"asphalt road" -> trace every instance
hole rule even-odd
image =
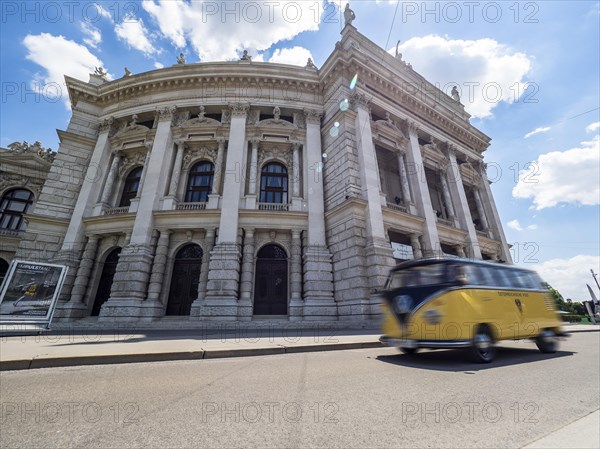
[[[46,369],[0,373],[1,414],[0,447],[89,447],[93,448],[130,447],[328,447],[351,448],[384,447],[522,447],[598,409],[600,401],[600,333],[574,333],[555,355],[542,355],[530,341],[504,342],[495,362],[488,365],[466,363],[462,351],[425,351],[415,356],[407,356],[386,348],[193,361]]]

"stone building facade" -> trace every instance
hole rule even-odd
[[[64,264],[70,267],[55,317],[68,321],[96,315],[100,321],[155,320],[171,315],[193,320],[247,321],[267,317],[292,321],[370,320],[378,314],[377,289],[382,287],[389,268],[400,260],[446,254],[510,262],[509,252],[484,169],[483,156],[490,139],[472,126],[462,104],[434,87],[398,57],[394,58],[347,24],[334,51],[319,70],[310,62],[304,67],[250,61],[186,64],[183,59],[173,66],[107,82],[102,71],[91,75],[89,83],[66,77],[73,115],[66,130],[59,132],[61,145],[34,207],[25,213],[28,225],[15,256]]]

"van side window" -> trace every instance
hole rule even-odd
[[[488,281],[486,279],[486,268],[481,266],[473,265],[464,265],[463,269],[466,275],[467,280],[467,284],[472,285],[488,285]]]
[[[512,283],[510,273],[505,269],[493,267],[491,270],[492,271],[493,281],[492,285],[498,287],[511,287]]]

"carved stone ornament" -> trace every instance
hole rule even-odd
[[[231,122],[231,110],[229,109],[223,109],[222,112],[222,123],[225,124],[230,124]]]
[[[202,147],[197,149],[187,150],[185,153],[183,159],[183,164],[182,166],[184,170],[188,170],[194,162],[201,160],[209,160],[214,164],[216,160],[217,150],[213,148]]]
[[[258,157],[258,166],[261,167],[265,161],[273,160],[277,160],[282,163],[290,170],[292,166],[292,151],[286,148],[276,147],[277,148],[260,149]]]
[[[414,133],[416,134],[419,130],[420,128],[418,124],[416,122],[412,121],[408,121],[407,125],[409,132]]]
[[[110,117],[106,119],[103,119],[100,123],[98,128],[99,132],[103,132],[110,131],[115,121],[113,117]]]
[[[220,126],[222,123],[214,119],[205,117],[205,107],[200,105],[200,111],[196,117],[190,119],[189,117],[184,121],[180,122],[179,127],[182,128],[186,128],[200,126]]]
[[[176,111],[176,107],[174,106],[167,106],[169,107],[165,107],[158,110],[159,121],[173,120],[174,115]]]
[[[304,110],[305,120],[306,124],[316,124],[320,125],[321,121],[322,113],[318,111],[314,110],[310,110],[306,109],[308,110]]]
[[[231,112],[231,117],[235,117],[240,118],[246,117],[247,113],[249,109],[249,105],[244,103],[236,103],[232,104],[229,104],[229,108]]]
[[[306,125],[305,118],[304,114],[298,113],[294,113],[293,116],[294,120],[294,124],[297,128],[301,129],[305,129]]]
[[[129,154],[121,159],[119,166],[119,176],[122,177],[132,168],[135,166],[143,166],[145,162],[146,157],[146,153],[142,152],[137,152],[135,153]]]
[[[43,185],[44,184],[31,178],[5,173],[0,173],[0,191],[4,191],[6,188],[21,187],[26,187],[31,189],[35,191],[37,197],[41,191]]]
[[[355,91],[351,94],[350,99],[350,103],[353,109],[355,110],[361,107],[370,111],[370,106],[371,102],[367,95]]]
[[[256,109],[252,109],[251,111],[250,109],[247,115],[247,124],[250,125],[255,125],[259,122],[260,116],[260,110]]]
[[[138,116],[135,113],[132,117],[130,122],[123,125],[118,131],[115,135],[121,136],[128,133],[145,132],[149,131],[150,128],[143,125],[137,123]]]
[[[35,154],[45,160],[49,162],[53,162],[56,156],[56,152],[53,151],[49,148],[47,149],[43,147],[39,141],[34,142],[34,144],[30,144],[26,141],[21,142],[14,142],[8,145],[8,151],[14,153],[19,154],[24,153]]]

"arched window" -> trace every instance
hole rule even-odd
[[[120,202],[118,207],[125,207],[131,205],[131,200],[137,196],[137,194],[141,178],[143,167],[137,167],[130,172],[126,178]]]
[[[279,163],[268,163],[262,168],[260,190],[260,202],[263,203],[288,204],[288,181],[287,170],[285,166]]]
[[[188,178],[185,202],[208,202],[208,195],[212,192],[212,188],[214,175],[214,166],[211,162],[203,161],[195,164],[190,170]]]
[[[23,189],[13,189],[4,194],[0,206],[0,228],[10,230],[17,231],[22,230],[25,224],[23,216],[27,211],[29,207],[33,202],[34,195],[30,191]]]

